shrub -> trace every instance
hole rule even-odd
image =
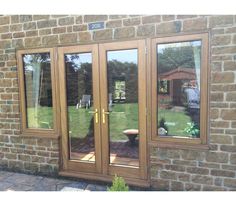
[[[129,188],[126,184],[123,178],[122,177],[118,177],[116,174],[112,182],[112,185],[109,189],[108,187],[108,191],[129,191]]]

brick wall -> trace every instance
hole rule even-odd
[[[16,57],[15,53],[17,48],[32,48],[48,46],[69,45],[104,40],[110,41],[115,40],[131,39],[187,32],[198,32],[210,30],[210,67],[211,71],[210,90],[210,129],[209,142],[210,150],[187,150],[159,148],[152,146],[149,154],[151,158],[150,164],[151,186],[161,190],[236,190],[236,178],[235,174],[236,168],[236,16],[230,16],[165,15],[144,16],[134,15],[102,15],[98,16],[88,15],[81,16],[57,15],[14,15],[12,16],[0,16],[0,142],[0,167],[29,172],[52,174],[57,174],[59,166],[59,151],[58,140],[49,138],[45,139],[38,137],[19,137],[20,131],[19,97],[18,92]],[[105,22],[105,29],[88,31],[88,22]]]

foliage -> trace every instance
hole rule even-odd
[[[129,191],[129,187],[127,186],[123,178],[122,177],[118,177],[116,174],[113,180],[112,185],[109,189],[108,187],[108,191]]]
[[[170,71],[177,68],[193,68],[195,67],[193,51],[193,47],[191,46],[188,46],[184,47],[177,47],[165,48],[162,53],[159,53],[158,56],[158,64],[159,72],[162,73]]]
[[[194,123],[192,122],[184,129],[184,133],[185,132],[193,137],[199,137],[200,133],[199,127]]]

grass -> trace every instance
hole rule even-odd
[[[186,132],[184,132],[184,129],[189,125],[187,124],[191,122],[191,118],[183,111],[172,111],[163,109],[159,109],[158,120],[159,123],[162,117],[163,118],[164,118],[166,122],[165,126],[166,125],[168,129],[168,135],[181,136],[188,136]]]
[[[127,103],[125,104],[114,104],[110,113],[109,118],[109,125],[110,139],[114,141],[115,140],[127,140],[127,137],[122,133],[126,129],[138,129],[138,103]],[[94,115],[88,113],[94,109],[92,108],[88,109],[82,108],[76,109],[76,106],[69,106],[68,111],[69,128],[71,137],[79,138],[83,138],[89,133],[90,123]],[[173,111],[161,109],[160,108],[158,116],[158,123],[161,118],[165,118],[166,124],[168,128],[168,135],[186,136],[184,130],[187,126],[187,122],[191,122],[191,118],[182,111]],[[53,122],[52,107],[38,107],[38,118],[36,118],[36,114],[33,108],[28,108],[27,112],[28,120],[28,126],[35,128],[53,128]]]
[[[29,128],[45,128],[49,129],[53,128],[53,111],[52,107],[43,107],[39,106],[38,108],[37,106],[37,110],[34,108],[27,108],[27,118],[28,122],[27,123]]]

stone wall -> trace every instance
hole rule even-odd
[[[210,31],[210,67],[211,71],[210,86],[210,107],[209,150],[170,149],[151,146],[149,154],[151,158],[150,164],[151,186],[160,190],[236,190],[236,178],[235,174],[236,168],[236,16],[208,16],[186,15],[158,15],[150,16],[128,15],[86,15],[82,16],[56,15],[15,15],[11,16],[0,16],[0,117],[0,167],[15,170],[34,173],[57,174],[59,166],[59,143],[57,139],[34,137],[20,137],[20,124],[19,101],[17,75],[16,48],[32,48],[65,45],[74,45],[80,43],[88,43],[96,41],[108,41],[152,37],[160,35],[169,35],[178,33]],[[91,31],[87,29],[90,22],[104,22],[106,28]]]

